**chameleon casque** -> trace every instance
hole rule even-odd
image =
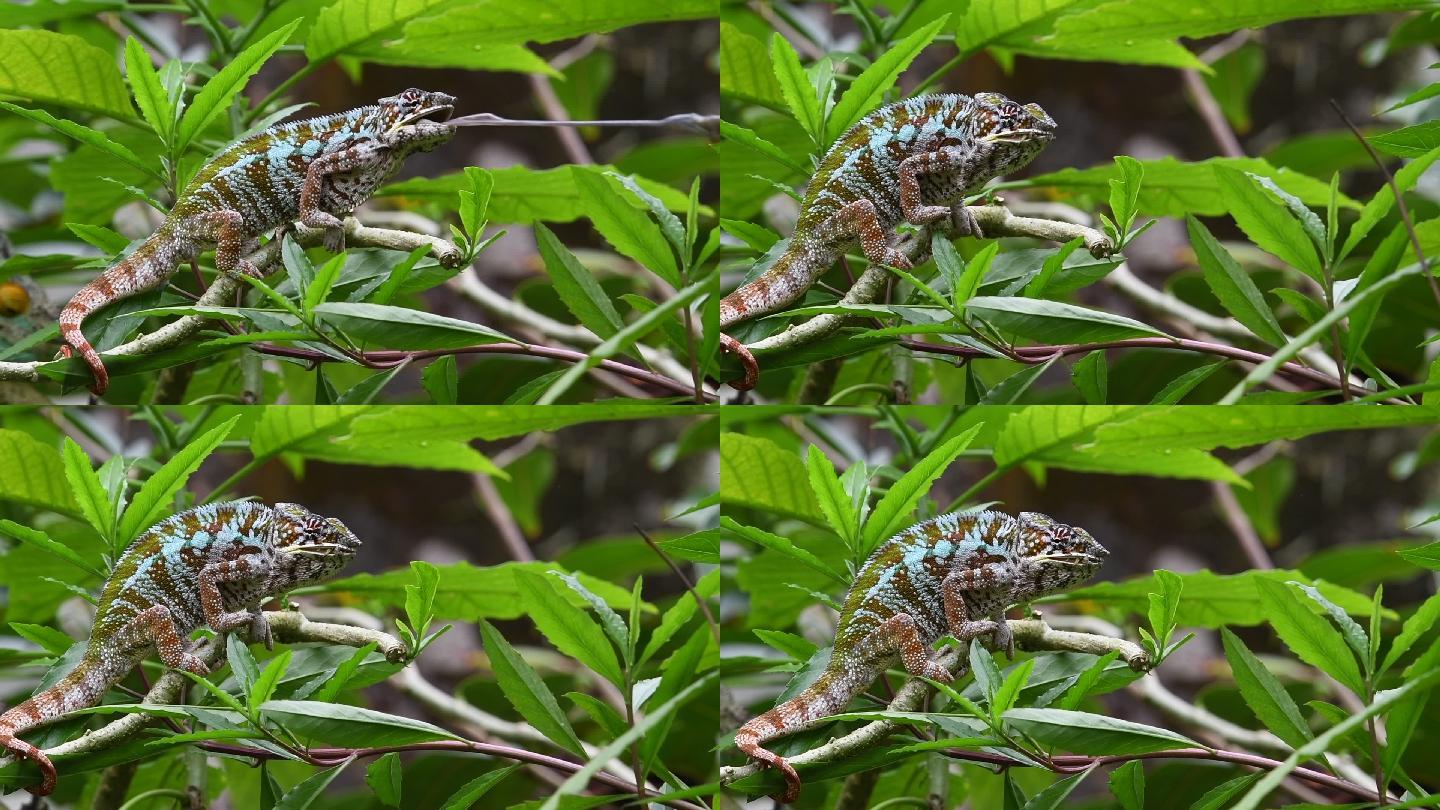
[[[217,270],[260,277],[263,273],[244,257],[262,234],[298,220],[308,227],[324,229],[325,247],[333,253],[343,250],[344,231],[341,218],[370,197],[413,152],[430,150],[450,139],[455,129],[446,123],[453,113],[454,96],[411,88],[370,105],[339,113],[280,124],[233,143],[204,165],[188,184],[162,225],[129,255],[77,292],[59,315],[60,334],[68,345],[60,351],[65,358],[78,351],[93,371],[95,394],[103,394],[108,387],[108,374],[101,358],[81,332],[81,323],[99,308],[166,283],[178,266],[213,245]]]
[[[990,634],[996,647],[1013,655],[1013,635],[1003,615],[1008,608],[1069,587],[1091,578],[1109,553],[1083,529],[1061,524],[1042,514],[1025,512],[1017,518],[993,510],[943,515],[904,530],[880,546],[862,566],[843,603],[831,657],[820,678],[796,696],[744,724],[735,735],[736,746],[748,756],[781,770],[788,787],[777,799],[783,804],[796,800],[802,784],[796,771],[784,758],[762,747],[766,741],[816,727],[844,708],[898,658],[910,674],[948,682],[952,675],[930,657],[930,646],[947,632],[963,643]]]
[[[37,747],[17,738],[18,734],[78,709],[98,705],[105,693],[155,649],[166,666],[204,675],[209,671],[204,662],[185,649],[186,639],[194,629],[205,626],[220,634],[248,625],[252,641],[271,646],[270,627],[259,605],[299,585],[320,581],[342,568],[356,552],[361,542],[337,519],[315,515],[300,505],[281,503],[273,508],[254,502],[230,502],[203,506],[174,515],[144,532],[123,552],[103,588],[88,645],[79,664],[59,682],[0,715],[0,747],[35,761],[42,772],[42,785],[29,789],[38,796],[52,793],[56,782],[55,767]]]
[[[973,97],[957,94],[919,96],[882,107],[863,117],[829,148],[810,182],[790,242],[772,266],[722,299],[719,305],[720,328],[780,310],[796,300],[857,242],[868,261],[909,270],[911,263],[888,239],[901,220],[920,227],[950,216],[955,236],[982,235],[973,215],[963,204],[963,198],[981,190],[991,179],[1026,166],[1055,136],[1056,124],[1038,104],[1021,105],[998,93],[978,93]],[[758,370],[753,356],[738,340],[722,334],[722,346],[742,359],[746,376],[731,384],[741,391],[754,387]]]

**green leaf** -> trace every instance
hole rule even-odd
[[[833,465],[823,451],[813,444],[808,447],[806,469],[811,489],[821,510],[832,528],[851,548],[855,548],[858,532],[858,515],[848,495],[841,484]]]
[[[401,807],[403,774],[398,752],[388,752],[372,762],[367,768],[365,781],[380,802],[390,807]]]
[[[1260,779],[1265,773],[1260,772],[1234,778],[1218,785],[1205,793],[1195,804],[1191,805],[1190,810],[1224,810],[1233,799]]]
[[[965,303],[965,312],[983,320],[1002,330],[1043,343],[1070,343],[1103,342],[1138,337],[1165,337],[1164,333],[1136,320],[1113,314],[1055,301],[1014,297],[980,296]]]
[[[1235,261],[1204,225],[1188,214],[1186,220],[1191,242],[1206,282],[1228,312],[1255,335],[1273,346],[1283,345],[1287,339],[1274,315],[1253,280]]]
[[[1121,237],[1127,233],[1136,213],[1136,206],[1144,173],[1144,165],[1133,157],[1121,155],[1114,158],[1119,177],[1109,181],[1110,189],[1109,202]]]
[[[0,108],[45,125],[79,142],[93,147],[128,164],[137,168],[154,178],[160,179],[160,175],[153,166],[146,162],[127,147],[111,139],[102,132],[69,120],[58,118],[43,110],[25,108],[5,101],[0,101]],[[0,37],[6,32],[0,31]]]
[[[370,0],[340,0],[320,9],[304,38],[306,56],[310,62],[322,62],[391,33],[398,33],[404,24],[443,4],[445,0],[387,0],[381,3]]]
[[[89,458],[73,439],[66,437],[62,452],[66,477],[76,502],[85,518],[101,537],[108,541],[113,536],[115,520],[115,508],[110,496],[92,467]]]
[[[1110,775],[1109,786],[1111,792],[1116,798],[1123,810],[1143,810],[1145,802],[1145,781],[1142,763],[1137,760],[1132,760],[1115,769]]]
[[[1317,582],[1296,571],[1284,569],[1273,569],[1264,571],[1253,570],[1240,574],[1221,575],[1205,570],[1178,575],[1183,583],[1183,589],[1175,617],[1176,625],[1215,628],[1225,625],[1252,626],[1263,624],[1270,616],[1258,590],[1258,582],[1263,579],[1273,584],[1295,581],[1313,584],[1332,601],[1354,615],[1369,615],[1371,600],[1355,591],[1329,583]],[[1155,575],[1130,578],[1122,582],[1101,582],[1067,592],[1070,599],[1091,599],[1134,613],[1145,613],[1149,606],[1148,594],[1161,590]]]
[[[1076,388],[1088,404],[1105,404],[1107,397],[1107,376],[1108,370],[1104,350],[1096,350],[1088,354],[1072,367],[1072,379]]]
[[[604,630],[617,647],[627,655],[632,646],[627,626],[617,613],[602,599],[589,590],[575,575],[559,571],[550,571],[549,574],[565,582],[568,587],[585,601],[595,612]],[[638,597],[632,597],[632,611],[638,602]]]
[[[807,550],[796,545],[788,539],[756,528],[740,524],[727,516],[721,516],[720,521],[721,527],[744,539],[788,557],[805,566],[828,576],[843,585],[849,585],[850,581],[832,568],[817,556]]]
[[[432,563],[418,560],[411,562],[410,566],[415,578],[415,583],[406,585],[404,609],[411,628],[418,634],[423,635],[428,624],[432,621],[434,614],[434,603],[439,581],[439,571]]]
[[[572,364],[545,392],[537,401],[538,406],[551,406],[564,395],[580,377],[606,360],[628,349],[639,340],[672,320],[676,311],[688,307],[698,298],[713,291],[716,270],[709,275],[694,282],[649,311],[590,351],[584,361]]]
[[[81,37],[44,30],[0,30],[0,93],[36,102],[80,109],[124,120],[134,118],[134,110],[112,54],[94,46]]]
[[[1245,702],[1265,727],[1292,747],[1299,747],[1313,737],[1296,704],[1276,678],[1254,655],[1242,641],[1226,627],[1221,627],[1221,635],[1226,657],[1230,664],[1231,670]]]
[[[1056,355],[1042,363],[1029,365],[991,387],[979,401],[979,405],[1007,405],[1017,402],[1035,381],[1047,371],[1060,357]]]
[[[1089,7],[1085,11],[1059,18],[1055,29],[1058,36],[1102,43],[1122,42],[1137,37],[1176,37],[1201,38],[1246,28],[1259,28],[1284,20],[1357,14],[1368,14],[1391,10],[1405,10],[1416,7],[1413,0],[1268,0],[1262,3],[1251,0],[1180,0],[1158,4],[1144,0],[1110,0]]]
[[[1006,723],[1046,745],[1052,745],[1077,753],[1093,755],[1127,755],[1198,746],[1193,740],[1167,729],[1135,723],[1104,715],[1057,709],[1022,709],[1011,709],[1005,716]]]
[[[1324,284],[1324,272],[1314,244],[1300,223],[1255,178],[1228,166],[1216,165],[1214,169],[1220,187],[1229,206],[1229,212],[1246,235],[1261,248],[1320,283]]]
[[[1312,586],[1296,583],[1296,587],[1303,591],[1310,599],[1322,607],[1339,628],[1347,644],[1362,663],[1363,667],[1367,672],[1373,669],[1373,662],[1369,657],[1370,642],[1367,633],[1347,613],[1332,602]]]
[[[297,19],[254,43],[232,59],[214,76],[205,82],[180,120],[176,140],[176,152],[181,152],[219,116],[223,114],[248,81],[260,68],[290,37],[303,20]]]
[[[1395,190],[1404,195],[1440,156],[1440,148],[1435,148],[1417,158],[1394,173],[1394,191],[1389,184],[1382,184],[1362,210],[1358,219],[1352,226],[1338,255],[1339,260],[1349,255],[1378,223],[1384,219],[1395,205]]]
[[[447,799],[440,810],[468,810],[477,806],[480,799],[496,785],[524,765],[517,762],[509,766],[488,772],[468,782]]]
[[[808,484],[808,473],[795,455],[782,449],[770,439],[725,431],[720,438],[720,503],[729,505],[747,507],[798,518],[821,528],[828,524]]]
[[[825,140],[822,105],[793,47],[780,33],[774,33],[771,38],[770,57],[773,73],[785,102],[800,125],[816,144],[822,145]]]
[[[538,250],[557,293],[565,305],[581,324],[603,339],[613,337],[623,326],[623,322],[610,299],[605,293],[592,273],[581,264],[565,245],[545,225],[536,223],[535,236]]]
[[[540,573],[560,569],[556,563],[535,561],[531,562],[512,562],[486,567],[478,567],[465,562],[436,566],[439,577],[433,609],[436,619],[473,621],[477,617],[496,619],[513,619],[524,615],[520,591],[514,575],[520,571]],[[407,566],[378,574],[360,574],[311,586],[311,590],[323,592],[348,592],[399,607],[405,602],[406,588],[414,582],[414,572]],[[632,599],[628,590],[584,574],[578,574],[589,590],[599,595],[615,608],[628,610]],[[561,599],[577,606],[585,604],[582,598],[565,589],[560,592]]]
[[[514,342],[508,336],[480,324],[407,308],[369,303],[327,302],[316,306],[314,311],[321,321],[345,332],[353,338],[377,346],[402,350],[456,348],[479,344]]]
[[[580,756],[584,756],[584,748],[550,690],[530,666],[489,622],[482,619],[478,622],[483,643],[497,682],[505,696],[524,720],[563,749]]]
[[[354,760],[353,756],[336,766],[322,771],[306,779],[285,793],[274,806],[274,810],[305,810],[321,795],[332,781]]]
[[[1348,297],[1265,360],[1256,366],[1220,400],[1219,404],[1232,405],[1238,402],[1248,388],[1267,380],[1284,363],[1288,361],[1303,348],[1323,338],[1332,326],[1369,301],[1382,297],[1393,287],[1411,277],[1423,273],[1424,266],[1418,262],[1394,271],[1358,294]]]
[[[714,19],[716,12],[713,0],[676,0],[664,3],[645,4],[624,0],[594,0],[557,4],[549,0],[475,0],[448,7],[445,13],[416,20],[405,28],[405,39],[417,45],[439,47],[458,40],[474,46],[522,42],[542,43],[607,32],[636,25],[694,19]]]
[[[179,451],[147,480],[136,494],[121,519],[115,541],[120,548],[126,546],[140,534],[171,512],[172,499],[190,477],[209,456],[228,436],[239,418],[238,414],[204,434]]]
[[[1434,570],[1440,570],[1440,540],[1418,548],[1398,550],[1397,554],[1406,560],[1420,566]]]
[[[268,661],[266,666],[255,679],[249,691],[247,704],[251,706],[258,706],[270,700],[284,677],[289,667],[293,653],[293,649],[286,649]]]
[[[77,642],[61,631],[45,626],[11,621],[10,626],[20,636],[36,644],[52,656],[61,656]]]
[[[138,40],[127,35],[125,49],[126,75],[133,94],[143,116],[164,143],[168,143],[174,127],[174,109],[148,54]]]
[[[1289,776],[1302,760],[1319,755],[1329,750],[1334,742],[1374,717],[1385,711],[1402,699],[1415,692],[1431,688],[1440,677],[1440,669],[1432,669],[1397,688],[1376,693],[1374,700],[1361,711],[1352,714],[1295,751],[1280,766],[1270,770],[1233,806],[1233,810],[1257,810],[1264,798]]]
[[[312,313],[316,307],[325,302],[339,277],[346,258],[346,254],[342,253],[333,257],[320,268],[313,279],[305,289],[304,300],[304,310],[308,313]]]
[[[1027,684],[1035,664],[1035,658],[1030,658],[1013,668],[996,690],[991,702],[991,717],[997,725],[1001,722],[1002,715],[1014,708],[1021,692]]]
[[[1422,718],[1431,694],[1428,690],[1408,696],[1397,702],[1386,718],[1386,738],[1381,766],[1386,773],[1395,773]],[[1440,667],[1440,640],[1433,644],[1403,671],[1403,680],[1407,681],[1423,674],[1433,672]]]
[[[445,355],[431,362],[422,372],[422,386],[429,395],[435,405],[455,405],[458,400],[458,375],[457,362],[454,355]]]
[[[1308,608],[1287,584],[1257,577],[1255,584],[1265,610],[1265,615],[1282,640],[1300,659],[1332,676],[1344,686],[1359,695],[1365,694],[1364,682],[1355,659],[1342,637],[1331,624]]]
[[[1176,404],[1218,370],[1226,365],[1226,361],[1221,360],[1194,368],[1178,376],[1172,380],[1152,398],[1150,405]]]
[[[578,661],[617,686],[622,686],[624,679],[615,652],[602,630],[584,610],[563,599],[549,577],[522,569],[514,572],[516,585],[526,612],[538,628],[556,649]]]
[[[654,727],[667,719],[677,709],[688,702],[701,690],[711,688],[719,673],[713,670],[704,677],[692,683],[662,705],[646,713],[644,717],[624,733],[595,753],[586,765],[569,777],[541,806],[541,810],[558,810],[562,797],[576,794],[585,788],[596,773],[613,759],[623,753],[637,740],[642,738]]]
[[[7,519],[0,519],[0,535],[8,536],[21,542],[44,550],[71,563],[82,570],[102,580],[106,578],[107,573],[67,546],[51,538],[43,532],[23,526]]]
[[[1329,185],[1301,172],[1273,166],[1261,158],[1211,158],[1203,161],[1184,162],[1169,157],[1141,162],[1144,180],[1135,203],[1137,213],[1160,217],[1207,216],[1221,216],[1229,213],[1229,205],[1213,169],[1222,165],[1246,173],[1269,177],[1280,187],[1309,205],[1327,205],[1330,197]],[[1109,181],[1118,177],[1119,169],[1112,163],[1085,169],[1066,169],[1017,181],[1008,181],[1006,185],[1025,186],[1053,186],[1102,201],[1110,190]],[[1341,194],[1339,204],[1347,208],[1359,208],[1354,200]]]
[[[948,13],[943,15],[892,45],[853,81],[831,111],[825,130],[827,143],[832,143],[880,103],[886,92],[895,86],[898,78],[922,50],[930,44],[949,19]]]
[[[1405,620],[1400,633],[1396,636],[1386,654],[1378,672],[1383,673],[1400,660],[1434,625],[1440,617],[1440,593],[1430,597],[1409,617]]]
[[[722,20],[720,24],[720,47],[719,54],[720,76],[720,89],[722,93],[779,110],[785,104],[781,88],[773,74],[770,57],[763,43],[730,22]]]
[[[444,729],[416,719],[389,714],[355,706],[314,701],[273,700],[260,705],[260,713],[269,720],[279,723],[301,737],[342,747],[381,747],[460,738]]]
[[[611,180],[594,167],[572,167],[573,180],[586,207],[586,212],[596,229],[615,250],[657,274],[672,287],[680,287],[680,275],[675,256],[661,231],[646,213],[633,206],[627,198],[614,188]]]
[[[972,442],[983,425],[976,424],[940,445],[913,465],[889,490],[876,505],[865,525],[862,534],[863,545],[858,556],[865,557],[883,542],[914,522],[913,515],[916,507],[935,481]]]
[[[1379,150],[1402,157],[1417,158],[1440,146],[1440,121],[1430,120],[1369,138],[1370,142]]]

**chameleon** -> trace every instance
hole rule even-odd
[[[905,529],[878,547],[860,568],[842,604],[830,660],[817,680],[791,699],[742,725],[735,734],[735,745],[748,756],[781,771],[788,785],[777,801],[794,802],[802,788],[799,776],[790,762],[761,746],[768,740],[820,726],[826,717],[840,712],[898,658],[908,673],[944,682],[953,680],[949,671],[930,657],[930,646],[947,632],[963,643],[989,635],[995,647],[1013,655],[1015,639],[1004,615],[1008,608],[1086,581],[1098,570],[1109,553],[1084,529],[1061,524],[1040,513],[1022,512],[1017,518],[993,510],[946,514]]]
[[[263,233],[298,220],[306,226],[324,230],[325,247],[336,254],[343,249],[344,233],[341,218],[370,197],[414,151],[429,151],[450,139],[455,130],[448,124],[455,98],[443,93],[412,88],[371,105],[318,117],[278,124],[232,143],[205,164],[187,185],[163,223],[131,253],[77,292],[59,315],[59,330],[66,343],[59,354],[67,358],[78,351],[92,371],[96,396],[107,391],[109,378],[102,359],[80,330],[85,319],[101,307],[165,284],[179,266],[213,245],[218,271],[260,277],[263,273],[245,257]]]
[[[982,189],[990,180],[1028,165],[1055,136],[1056,124],[1037,103],[1021,105],[1000,94],[985,92],[972,97],[954,93],[920,96],[877,108],[851,127],[826,151],[805,193],[794,232],[783,251],[770,267],[723,298],[719,305],[719,325],[723,329],[742,321],[775,312],[802,297],[808,287],[857,243],[868,261],[908,270],[912,262],[889,243],[889,236],[902,220],[919,227],[950,217],[955,236],[983,236],[974,216],[962,201]],[[721,346],[741,359],[746,376],[730,384],[739,390],[754,388],[759,370],[753,356],[738,340],[722,333]]]
[[[0,748],[33,760],[41,770],[42,784],[28,789],[36,795],[49,795],[56,785],[56,769],[41,750],[16,735],[76,710],[98,704],[106,692],[155,649],[166,666],[204,676],[209,667],[184,647],[190,633],[204,624],[218,634],[248,626],[251,640],[272,647],[270,627],[259,605],[297,586],[322,580],[344,567],[361,543],[340,520],[317,515],[297,504],[281,503],[272,507],[253,502],[228,502],[202,506],[176,514],[145,531],[124,550],[103,587],[88,645],[79,663],[57,683],[0,715]]]

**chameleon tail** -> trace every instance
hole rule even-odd
[[[38,747],[17,738],[18,734],[46,723],[71,711],[97,704],[109,685],[96,675],[105,666],[100,658],[87,655],[78,666],[54,685],[0,715],[0,748],[34,761],[42,773],[42,785],[27,789],[36,796],[49,795],[55,789],[56,771],[48,757]]]
[[[80,289],[67,304],[59,316],[60,335],[67,344],[59,351],[62,357],[71,357],[71,346],[82,357],[92,370],[94,381],[91,390],[97,395],[103,395],[108,388],[109,377],[100,355],[81,332],[81,325],[92,313],[113,302],[153,288],[165,282],[173,272],[177,257],[170,226],[167,222],[125,258]]]
[[[719,325],[723,328],[749,318],[771,313],[799,299],[811,285],[833,262],[833,257],[809,241],[793,237],[786,249],[767,270],[724,297],[719,304]]]
[[[842,712],[854,695],[879,674],[877,669],[852,666],[829,667],[814,683],[789,700],[745,723],[735,733],[735,744],[746,755],[781,771],[787,783],[785,791],[774,798],[781,804],[795,802],[802,786],[797,772],[783,757],[764,748],[761,744],[771,739],[803,731],[821,724],[830,716]]]
[[[785,250],[766,271],[723,298],[719,305],[719,324],[722,329],[746,319],[774,312],[801,298],[817,277],[832,264],[834,259],[817,246],[798,238],[792,238]],[[758,364],[748,349],[738,341],[722,333],[721,344],[726,351],[736,355],[742,363],[744,377],[729,384],[742,391],[754,388],[758,377]]]

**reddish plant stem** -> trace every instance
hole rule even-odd
[[[1219,761],[1270,770],[1280,767],[1283,763],[1273,759],[1243,752],[1190,748],[1138,754],[1105,756],[1060,755],[1051,758],[1050,763],[1056,772],[1068,774],[1079,772],[1094,766],[1146,759],[1197,759]],[[1289,776],[1344,793],[1362,801],[1375,802],[1378,794],[1349,781],[1307,768],[1294,768]],[[944,753],[952,758],[1001,766],[1012,766],[1019,763],[1002,755],[976,751],[948,749]]]
[[[368,748],[316,748],[296,750],[308,763],[320,767],[331,767],[351,758],[367,758],[393,752],[416,751],[453,751],[485,754],[490,756],[538,765],[573,774],[582,769],[582,764],[524,749],[468,740],[452,740]],[[283,756],[270,750],[213,742],[201,742],[196,745],[203,750],[263,760],[279,759]],[[591,777],[593,781],[630,794],[637,793],[637,786],[608,773],[600,772]],[[683,810],[706,810],[703,806],[679,800],[663,803]]]
[[[355,359],[370,368],[387,369],[406,361],[422,360],[445,355],[478,354],[516,354],[540,357],[574,363],[587,361],[588,357],[584,352],[519,342],[488,344],[450,349],[441,349],[418,351],[376,351],[360,353]],[[602,360],[597,367],[654,386],[676,395],[693,398],[695,392],[691,386],[662,375],[611,360]],[[336,362],[337,358],[317,352],[267,343],[252,344],[253,349],[264,354],[300,359],[315,363]],[[707,400],[713,401],[713,396],[706,394]]]
[[[1154,338],[1138,338],[1086,344],[1065,344],[1019,347],[1012,350],[1012,359],[1021,362],[1035,364],[1046,362],[1056,355],[1067,355],[1114,348],[1161,348],[1182,350],[1215,355],[1245,362],[1260,364],[1269,358],[1264,354],[1226,345],[1189,339],[1158,337]],[[928,343],[906,338],[900,344],[912,350],[970,358],[984,358],[992,356],[972,348]],[[1313,369],[1287,362],[1279,370],[1289,376],[1327,388],[1340,389],[1338,380]]]

